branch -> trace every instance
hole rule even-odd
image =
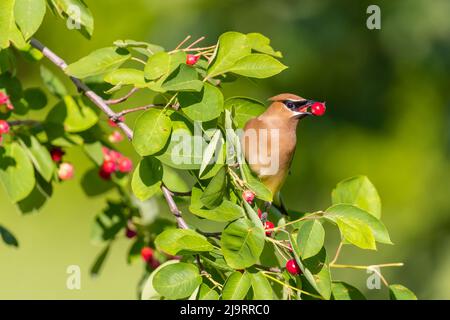
[[[116,122],[118,127],[122,130],[129,140],[132,140],[133,136],[133,132],[131,128],[127,126],[124,122],[120,120],[120,116],[112,110],[102,97],[98,95],[79,79],[74,77],[70,77],[76,88],[88,98],[104,113],[108,116],[108,118]],[[40,42],[33,38],[30,43],[35,48],[41,52],[49,60],[63,71],[68,67],[65,61]],[[161,187],[162,191],[172,213],[176,218],[179,228],[184,229],[188,229],[189,227],[182,217],[181,212],[178,208],[173,198],[173,194],[163,185]]]
[[[117,115],[119,118],[133,112],[144,111],[154,107],[160,107],[165,105],[159,104],[150,104],[148,105],[142,106],[129,109],[123,110],[121,112],[117,113]]]
[[[11,120],[13,121],[8,121],[9,126],[13,127],[14,126],[23,126],[21,125],[30,126],[38,126],[42,124],[40,121],[34,120]]]
[[[108,116],[108,118],[116,122],[118,126],[125,134],[131,141],[133,137],[133,131],[123,122],[118,119],[117,115],[108,105],[102,98],[93,91],[79,79],[74,77],[69,77],[80,92],[81,92],[88,98]],[[33,38],[30,43],[33,47],[40,51],[44,56],[57,66],[63,71],[68,67],[65,61],[37,40]]]
[[[126,101],[135,93],[140,89],[135,87],[134,87],[124,96],[120,98],[116,99],[106,100],[105,103],[107,103],[109,105],[119,104]]]

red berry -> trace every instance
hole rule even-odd
[[[200,56],[189,54],[187,56],[186,64],[189,65],[195,65],[198,61],[200,58]]]
[[[149,262],[152,260],[153,256],[153,250],[149,247],[143,247],[141,251],[141,256],[144,261]]]
[[[7,104],[9,101],[9,96],[7,96],[4,92],[0,92],[0,105]]]
[[[326,110],[326,108],[325,103],[317,102],[311,106],[311,113],[316,116],[322,116],[325,114]]]
[[[243,198],[247,203],[252,204],[253,204],[254,198],[255,200],[255,195],[252,191],[248,190],[245,190],[242,195]]]
[[[136,231],[131,229],[128,227],[127,226],[125,234],[128,239],[130,239],[134,238],[137,234],[137,232]]]
[[[111,173],[109,173],[105,171],[101,168],[100,167],[99,174],[100,178],[102,178],[104,180],[110,180],[111,178]]]
[[[101,168],[103,172],[110,174],[114,173],[116,171],[117,167],[115,162],[110,160],[105,160],[103,163]]]
[[[74,168],[72,164],[68,163],[63,163],[59,166],[58,173],[58,177],[62,180],[69,180],[73,178],[74,174]]]
[[[10,129],[10,127],[7,121],[3,120],[0,120],[0,136],[1,134],[5,134],[9,133]]]
[[[270,230],[274,228],[275,227],[273,223],[270,221],[266,221],[266,223],[264,225],[265,230]],[[266,231],[266,236],[270,237],[271,236],[273,231]]]
[[[118,160],[118,170],[123,173],[127,173],[131,172],[133,168],[133,164],[131,160],[129,158],[123,157]]]
[[[290,259],[292,260],[287,261],[286,266],[286,270],[292,275],[297,275],[301,273],[301,270],[297,263],[295,259]]]
[[[262,217],[262,211],[259,207],[257,210],[258,216],[261,220]]]
[[[56,163],[57,163],[61,162],[63,157],[65,154],[65,153],[61,148],[57,147],[56,147],[52,149],[51,150],[50,152],[52,160]]]

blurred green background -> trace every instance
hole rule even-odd
[[[136,0],[132,2],[115,0],[86,0],[95,17],[95,35],[89,42],[76,32],[65,29],[62,21],[48,13],[44,25],[36,36],[70,63],[97,48],[110,45],[117,39],[143,40],[172,48],[188,34],[195,36],[206,35],[208,44],[214,44],[218,36],[225,31],[260,32],[271,38],[273,46],[284,53],[284,61],[290,68],[274,79],[263,81],[242,80],[225,88],[227,95],[247,95],[263,100],[278,93],[290,92],[314,99],[327,101],[328,111],[326,118],[305,120],[299,129],[299,148],[284,193],[289,208],[305,210],[325,209],[330,203],[330,192],[338,181],[357,174],[366,174],[378,188],[383,204],[383,219],[396,246],[380,246],[377,253],[345,248],[339,262],[365,264],[404,262],[404,268],[383,270],[389,283],[402,283],[414,291],[422,299],[450,299],[450,59],[450,1],[444,0],[375,1],[381,7],[382,29],[373,31],[366,28],[368,1],[296,0],[232,0],[222,1],[200,0]],[[84,173],[92,166],[89,160],[77,150],[72,150],[67,158],[76,164],[76,179],[56,187],[53,197],[39,213],[22,216],[9,201],[4,191],[0,191],[0,223],[14,233],[21,246],[15,250],[0,243],[0,299],[35,298],[76,299],[134,299],[143,267],[141,262],[127,266],[126,255],[130,242],[124,238],[116,242],[101,274],[95,280],[89,276],[89,269],[101,248],[90,244],[90,233],[93,217],[104,207],[104,197],[88,198],[80,188],[79,183]],[[353,270],[336,272],[337,278],[349,281],[372,298],[387,298],[387,290],[366,290],[367,273]],[[41,86],[37,64],[22,63],[19,76],[27,87]],[[66,287],[66,267],[73,264],[80,266],[82,271],[82,290],[69,291]],[[149,102],[145,95],[139,95],[127,104],[133,106]],[[132,149],[124,142],[122,151],[132,155]]]

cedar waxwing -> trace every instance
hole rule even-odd
[[[296,129],[300,120],[311,115],[322,116],[325,111],[325,103],[318,102],[305,99],[296,95],[284,93],[276,96],[269,99],[272,103],[265,112],[261,115],[248,121],[244,128],[244,134],[242,138],[243,151],[247,162],[254,173],[260,178],[262,182],[273,194],[273,204],[283,213],[287,214],[287,211],[283,204],[279,193],[289,173],[291,165],[296,148],[297,139],[296,134]]]

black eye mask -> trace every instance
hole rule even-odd
[[[291,110],[295,110],[300,108],[303,106],[307,105],[309,102],[309,100],[297,101],[285,100],[287,101],[283,101],[283,102],[287,108]]]

